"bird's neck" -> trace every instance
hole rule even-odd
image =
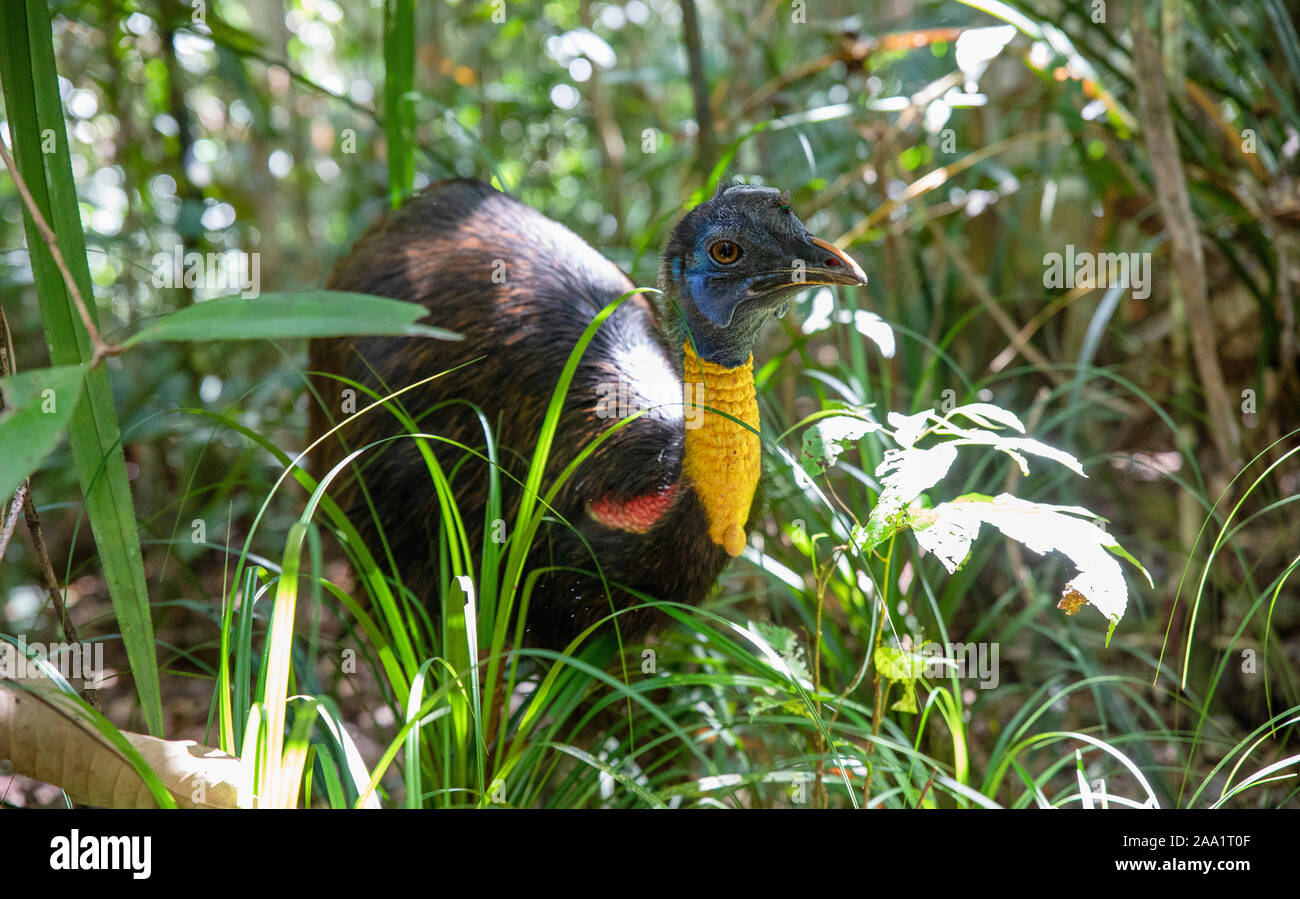
[[[752,353],[743,364],[731,367],[700,359],[688,340],[684,345],[683,396],[685,407],[685,446],[682,472],[691,482],[708,516],[710,538],[734,557],[740,554],[747,540],[745,527],[761,472],[761,442],[758,434],[759,420],[752,366]]]
[[[669,269],[665,268],[660,277],[660,297],[656,314],[660,324],[672,344],[680,346],[683,341],[689,342],[701,358],[726,368],[740,368],[752,354],[757,337],[768,317],[739,310],[725,327],[716,325],[701,313],[694,299],[689,281],[669,276]]]

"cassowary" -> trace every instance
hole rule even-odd
[[[761,449],[751,353],[758,333],[799,291],[813,284],[858,285],[867,282],[862,269],[843,251],[813,236],[791,210],[788,195],[771,188],[726,183],[677,222],[660,262],[658,301],[635,294],[601,325],[582,357],[565,400],[543,484],[548,485],[597,437],[636,411],[649,410],[610,435],[564,484],[552,506],[560,521],[544,524],[529,554],[529,569],[548,568],[531,590],[525,642],[558,649],[593,622],[640,603],[625,587],[664,601],[699,603],[732,557],[740,555],[756,514]],[[607,304],[635,288],[623,272],[569,230],[505,194],[472,179],[436,183],[375,224],[336,267],[328,286],[415,302],[429,309],[428,323],[464,334],[462,342],[390,337],[337,338],[313,342],[310,365],[321,402],[312,406],[312,438],[344,419],[340,376],[385,395],[440,372],[448,372],[398,398],[423,430],[484,452],[486,422],[497,444],[499,465],[522,483],[559,373],[586,327]],[[350,473],[337,479],[331,491],[381,560],[377,527],[382,530],[404,584],[436,610],[439,603],[439,507],[428,469],[413,438],[397,437],[365,452],[353,466],[365,483],[369,502]],[[502,536],[521,495],[517,481],[502,474],[502,520],[484,521],[489,482],[486,462],[440,442],[429,443],[452,484],[471,548]],[[316,472],[325,473],[351,449],[409,432],[382,406],[356,418],[317,448]],[[635,609],[617,617],[623,636],[641,634],[657,622],[653,609]]]

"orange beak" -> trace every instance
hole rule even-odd
[[[829,283],[857,284],[867,284],[868,276],[858,264],[844,251],[829,242],[819,238],[812,238],[811,243],[828,254],[827,258],[816,264],[818,275],[824,275],[836,279]]]

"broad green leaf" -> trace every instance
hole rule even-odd
[[[885,452],[883,460],[876,470],[883,487],[862,534],[862,551],[868,550],[909,525],[906,508],[923,492],[936,484],[945,477],[957,455],[955,447],[950,443],[942,443],[928,449],[892,449]]]
[[[928,427],[931,419],[936,417],[933,409],[928,409],[921,412],[906,416],[895,412],[890,412],[887,417],[888,424],[895,429],[893,438],[900,448],[904,450],[910,450]]]
[[[887,493],[895,494],[905,506],[923,492],[936,484],[946,476],[957,455],[955,447],[949,442],[926,449],[891,450],[886,451],[876,473]]]
[[[324,290],[296,293],[270,293],[251,298],[232,296],[208,300],[169,314],[139,332],[125,342],[127,347],[154,341],[241,340],[249,339],[373,335],[423,336],[448,340],[460,340],[460,335],[443,329],[414,324],[428,312],[418,304],[363,294]]]
[[[767,663],[774,669],[789,678],[791,683],[811,690],[812,684],[802,649],[793,633],[786,628],[750,620],[747,628],[741,628],[739,624],[731,623],[730,627],[738,634],[757,647]],[[776,642],[770,642],[769,637]]]
[[[886,645],[879,645],[874,651],[873,658],[878,674],[890,680],[901,680],[911,682],[922,676],[926,659],[921,653],[909,651]]]
[[[898,682],[902,688],[901,697],[891,706],[891,710],[913,714],[918,712],[915,685],[915,681],[924,673],[925,657],[919,653],[885,645],[877,646],[873,654],[873,660],[878,674],[888,680]]]
[[[84,395],[67,424],[70,444],[99,558],[149,732],[162,737],[163,725],[155,646],[136,518],[107,370],[102,366],[85,374]],[[42,0],[6,3],[0,38],[0,79],[16,165],[52,230],[80,294],[89,301],[93,298],[77,194],[73,177],[54,54],[49,6]],[[24,214],[27,244],[46,340],[54,367],[87,364],[93,356],[89,336],[50,252],[30,216]],[[52,152],[44,152],[47,139],[53,138]],[[96,317],[93,301],[88,314]]]
[[[1031,438],[1005,436],[985,428],[1009,427],[1023,435],[1025,427],[1016,414],[990,403],[972,403],[955,408],[942,418],[936,416],[933,409],[907,416],[891,412],[886,420],[896,429],[892,437],[901,449],[908,450],[927,432],[943,437],[951,437],[953,445],[969,444],[990,446],[1010,456],[1017,463],[1023,475],[1028,475],[1028,466],[1024,454],[1036,455],[1056,461],[1083,477],[1087,476],[1078,460],[1072,455]],[[976,429],[963,428],[953,422],[955,416],[962,416],[981,426]]]
[[[1028,453],[1056,461],[1083,477],[1087,475],[1078,459],[1069,453],[1050,446],[1032,438],[1004,437],[994,432],[982,430],[963,431],[964,436],[951,442],[956,445],[969,444],[990,446],[1011,456],[1017,463],[1023,475],[1028,475],[1028,464],[1021,453]]]
[[[912,508],[907,510],[907,523],[912,529],[920,546],[927,551],[936,555],[952,574],[969,558],[972,544],[979,532],[979,521],[972,521],[960,516],[940,516],[938,509],[952,505],[946,502],[939,507],[922,509]],[[970,494],[958,501],[974,501],[976,497],[991,501],[991,497],[983,497],[978,494]]]
[[[880,424],[866,417],[854,414],[833,415],[815,423],[804,432],[801,453],[801,465],[809,475],[818,475],[836,463],[848,444],[855,442],[865,435],[882,429]]]
[[[996,405],[988,403],[970,403],[956,408],[945,417],[950,418],[955,415],[963,415],[982,427],[988,428],[995,427],[999,424],[1009,427],[1020,433],[1025,433],[1025,427],[1018,417],[1013,413]]]
[[[890,706],[891,710],[915,715],[918,711],[918,706],[914,682],[903,684],[902,694],[898,700]]]
[[[70,365],[31,371],[0,379],[0,389],[4,397],[4,410],[0,414],[0,502],[10,496],[22,482],[56,446],[81,396],[86,366]]]
[[[935,554],[951,573],[966,559],[983,523],[989,524],[1035,553],[1060,552],[1072,561],[1079,572],[1064,586],[1062,607],[1072,614],[1085,600],[1114,622],[1123,617],[1127,601],[1127,587],[1116,555],[1132,559],[1116,540],[1091,520],[1095,518],[1087,509],[1074,506],[1057,506],[1027,501],[1004,493],[992,498],[977,494],[971,494],[926,510],[913,512],[909,517],[918,543],[926,550]]]
[[[804,648],[795,632],[787,628],[767,622],[753,621],[752,626],[781,658],[796,678],[802,680],[811,680],[804,653]]]

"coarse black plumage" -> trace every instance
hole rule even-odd
[[[633,295],[601,326],[588,346],[569,389],[543,483],[549,485],[582,449],[631,410],[652,409],[615,432],[578,467],[553,504],[565,522],[544,525],[529,557],[529,568],[548,567],[531,593],[525,640],[558,649],[587,626],[611,613],[611,596],[595,573],[594,554],[619,610],[639,603],[619,587],[629,587],[662,600],[698,603],[731,558],[710,536],[710,513],[683,471],[689,411],[683,412],[683,344],[690,341],[700,360],[731,370],[748,360],[759,328],[809,283],[864,284],[866,275],[844,253],[813,237],[790,210],[787,196],[769,188],[724,185],[713,198],[689,211],[675,227],[660,265],[660,302]],[[566,228],[481,182],[459,179],[436,183],[373,226],[334,270],[328,286],[422,303],[430,312],[426,322],[464,334],[463,342],[387,337],[338,338],[313,342],[310,365],[321,402],[312,406],[313,439],[342,418],[340,375],[385,395],[441,371],[448,373],[400,396],[422,430],[483,451],[485,422],[498,444],[500,466],[522,481],[549,401],[572,348],[598,311],[635,287],[618,268]],[[439,509],[430,476],[414,440],[400,436],[362,454],[359,466],[375,515],[351,475],[340,478],[331,490],[372,548],[379,546],[376,517],[406,586],[437,609]],[[439,463],[448,471],[472,548],[512,519],[520,491],[513,478],[502,476],[502,523],[485,522],[487,463],[442,444],[433,444]],[[313,465],[319,475],[352,449],[407,431],[382,407],[360,417],[324,442]],[[643,632],[655,623],[655,613],[639,609],[617,618],[624,636]]]

